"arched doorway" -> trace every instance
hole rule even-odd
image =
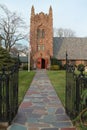
[[[37,61],[37,65],[36,65],[38,69],[46,69],[47,67],[47,60],[42,58],[38,58]]]
[[[41,69],[45,69],[45,59],[42,58],[41,61]]]

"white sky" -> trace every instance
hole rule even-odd
[[[28,25],[30,25],[30,19],[31,9],[32,5],[34,5],[35,11],[35,13],[44,12],[44,13],[48,13],[50,5],[52,6],[53,12],[53,28],[61,28],[59,27],[65,28],[69,28],[76,32],[76,36],[79,37],[86,37],[87,35],[87,0],[0,0],[0,4],[3,4],[7,6],[9,10],[18,12],[23,17],[24,17],[27,22]]]

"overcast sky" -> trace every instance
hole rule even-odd
[[[44,12],[44,13],[48,13],[50,5],[52,6],[53,12],[53,28],[69,28],[76,32],[76,36],[79,37],[86,37],[87,35],[87,0],[0,0],[0,4],[3,4],[7,6],[9,10],[18,12],[22,17],[24,17],[27,22],[28,25],[30,25],[30,19],[31,9],[32,5],[34,5],[35,11],[35,13]]]

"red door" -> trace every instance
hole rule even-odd
[[[37,61],[37,68],[40,69],[41,69],[41,58],[38,58]]]
[[[46,59],[38,58],[37,61],[37,68],[40,69],[47,69],[48,65],[48,59]]]

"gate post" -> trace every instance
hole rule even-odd
[[[67,50],[66,53],[66,83],[65,96],[65,109],[67,114],[67,73],[68,61],[67,62],[68,58],[67,60],[68,55],[67,54]]]
[[[76,80],[76,111],[78,114],[79,108],[80,97],[79,93],[80,89],[79,91],[79,77],[77,77]]]

